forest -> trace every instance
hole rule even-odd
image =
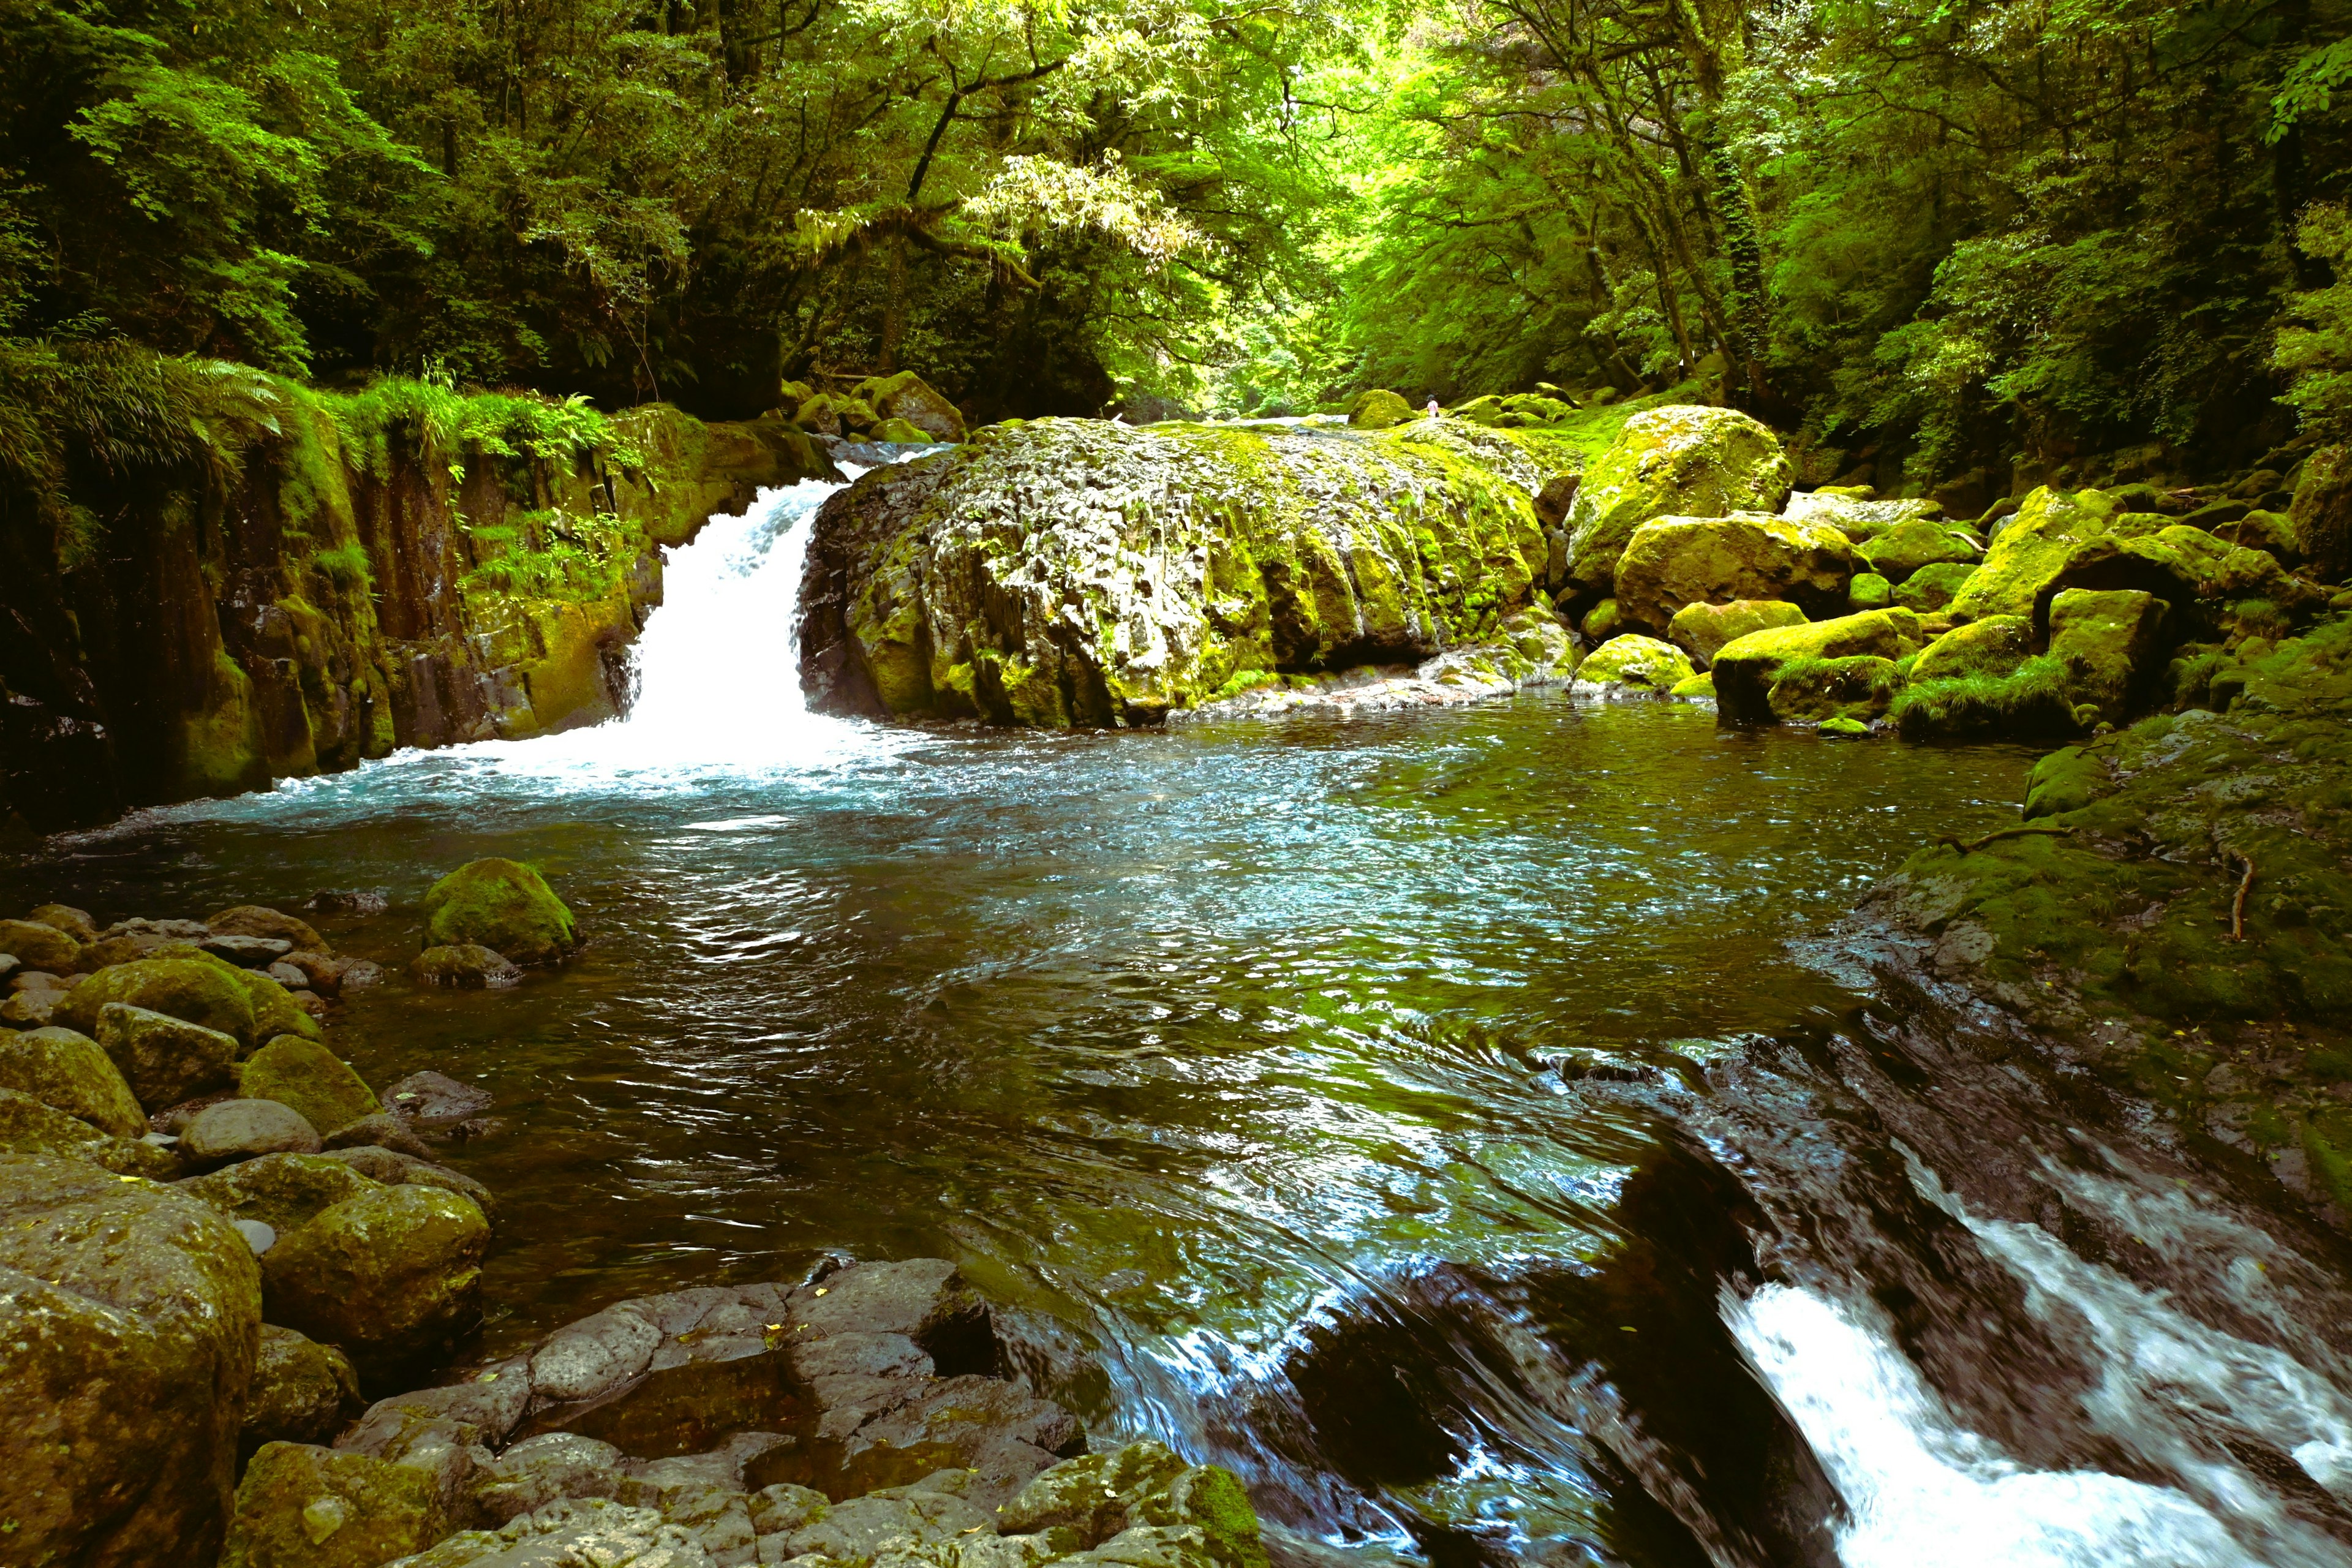
[[[2095,453],[2107,480],[2245,468],[2284,445],[2352,431],[2352,219],[2346,216],[2352,11],[2337,0],[1455,0],[1430,7],[1359,0],[5,0],[0,62],[0,467],[36,489],[65,442],[138,451],[194,365],[243,364],[342,389],[390,374],[745,418],[777,404],[780,386],[915,369],[979,418],[1114,411],[1310,412],[1372,386],[1444,401],[1549,388],[1581,398],[1685,385],[1792,431],[1809,477],[1922,488],[1982,470],[1993,492]]]

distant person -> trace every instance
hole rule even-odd
[[[1441,411],[1437,401],[1433,396],[1428,400],[1425,409],[1425,417],[1435,418],[1441,416]]]

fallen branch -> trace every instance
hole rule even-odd
[[[2243,873],[2233,898],[2231,921],[2231,940],[2240,942],[2244,941],[2243,925],[2245,904],[2255,878],[2255,867],[2251,858],[2234,849],[2225,850],[2227,858],[2238,861],[2243,868]]]
[[[2023,825],[1993,831],[1972,840],[1964,842],[1950,835],[1940,836],[1936,842],[1939,845],[1948,845],[1961,854],[1971,853],[1994,841],[2009,837],[2026,836],[2044,836],[2060,837],[2070,836],[2076,830],[2072,827]]]

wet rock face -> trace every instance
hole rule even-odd
[[[0,1443],[8,1485],[6,1555],[15,1562],[85,1563],[110,1567],[210,1562],[226,1523],[241,1415],[255,1362],[262,1310],[257,1269],[247,1244],[228,1220],[186,1196],[144,1182],[131,1182],[77,1161],[0,1157],[0,1296],[11,1330],[0,1338],[0,1382],[12,1413]]]
[[[1046,727],[1142,725],[1280,672],[1322,671],[1367,663],[1412,663],[1480,640],[1533,600],[1551,572],[1551,550],[1529,502],[1551,474],[1580,461],[1563,441],[1428,420],[1372,435],[1047,420],[991,427],[959,451],[874,472],[826,504],[814,521],[803,600],[801,675],[814,707],[840,712],[981,717],[992,722]]]

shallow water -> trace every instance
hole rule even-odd
[[[388,914],[322,923],[343,948],[396,965],[415,951],[420,896],[439,871],[484,854],[541,865],[592,940],[568,970],[506,994],[420,995],[397,980],[344,1010],[335,1041],[373,1085],[434,1067],[488,1085],[500,1125],[448,1153],[504,1205],[482,1350],[492,1354],[620,1296],[802,1272],[822,1256],[950,1256],[1018,1315],[1039,1376],[1103,1431],[1150,1430],[1243,1469],[1270,1518],[1328,1541],[1557,1561],[1702,1562],[1686,1508],[1653,1506],[1591,1432],[1613,1396],[1575,1382],[1578,1335],[1633,1356],[1643,1326],[1608,1293],[1649,1237],[1622,1184],[1662,1148],[1654,1108],[1579,1084],[1691,1084],[1734,1037],[1835,1029],[1860,1000],[1821,931],[1922,838],[2012,821],[2032,754],[1725,732],[1687,705],[1586,705],[1549,693],[1453,710],[1064,736],[875,728],[801,712],[789,635],[803,518],[823,492],[804,486],[682,552],[642,650],[642,695],[629,722],[549,741],[414,755],[240,799],[170,808],[22,856],[0,870],[0,908],[63,897],[99,915],[200,915],[230,901],[295,906],[318,888],[389,889]],[[1660,1355],[1718,1356],[1763,1430],[1778,1400],[1841,1495],[1893,1487],[1912,1511],[1847,1531],[1849,1562],[1895,1562],[1960,1493],[1868,1477],[1836,1423],[1869,1412],[1918,1432],[1933,1394],[1888,1412],[1901,1352],[1825,1296],[1726,1300],[1695,1276],[1688,1332],[1654,1323]],[[1804,1389],[1805,1357],[1885,1369]]]

